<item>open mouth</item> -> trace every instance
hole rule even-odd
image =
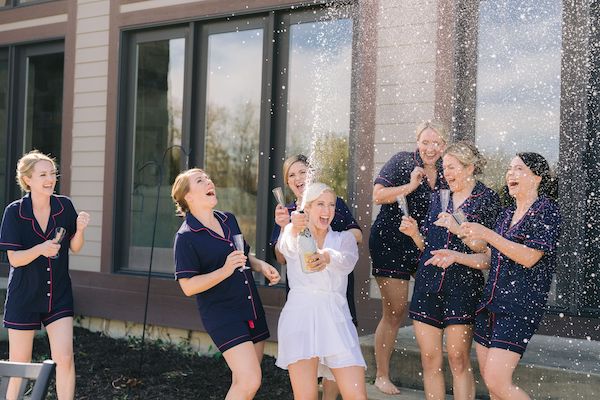
[[[514,188],[518,186],[518,182],[514,181],[509,181],[508,183],[508,187],[510,188]]]
[[[215,196],[215,192],[214,189],[212,190],[210,190],[206,192],[206,195],[209,196]]]
[[[319,221],[320,223],[325,225],[329,224],[329,217],[325,217],[321,216],[320,218],[319,216]]]

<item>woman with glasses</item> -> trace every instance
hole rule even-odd
[[[84,233],[91,217],[85,212],[77,213],[69,197],[53,194],[58,178],[55,160],[35,150],[24,155],[17,163],[17,182],[26,194],[20,199],[9,204],[5,209],[0,230],[0,250],[5,250],[10,264],[9,280],[4,315],[4,327],[8,328],[9,342],[9,360],[15,362],[31,362],[34,334],[44,324],[49,340],[52,358],[56,365],[56,392],[59,400],[73,399],[75,392],[75,371],[73,351],[73,297],[69,272],[69,249],[74,253],[79,252],[84,245]],[[12,378],[7,393],[7,399],[17,399],[19,380]]]
[[[485,242],[465,240],[459,237],[460,224],[463,219],[493,227],[500,208],[499,195],[476,179],[486,162],[472,143],[463,141],[452,144],[445,150],[443,158],[443,172],[450,191],[447,197],[441,192],[433,197],[428,216],[420,230],[414,218],[405,215],[399,230],[411,237],[422,253],[419,262],[409,314],[412,320],[421,355],[425,393],[427,399],[444,399],[446,393],[443,370],[443,355],[444,341],[453,378],[453,398],[464,400],[475,398],[475,383],[470,361],[470,354],[476,310],[484,284],[483,270],[489,267],[484,254],[479,254],[467,263],[450,256],[465,253],[480,253],[486,250]]]
[[[381,293],[383,312],[375,333],[375,358],[377,367],[375,385],[380,391],[389,394],[398,394],[400,390],[390,381],[389,368],[390,360],[399,328],[406,316],[409,280],[416,270],[419,252],[413,241],[398,230],[401,222],[402,212],[398,200],[399,195],[406,200],[409,214],[421,225],[426,217],[432,193],[447,186],[442,175],[441,156],[446,146],[447,140],[446,129],[438,123],[424,122],[417,127],[416,132],[417,149],[412,152],[398,152],[383,167],[374,182],[373,199],[381,208],[371,229],[369,245],[372,262],[372,273],[375,277]]]
[[[460,233],[468,240],[485,241],[489,247],[487,254],[491,270],[477,312],[475,334],[476,349],[480,370],[492,399],[526,400],[530,398],[524,391],[512,382],[513,373],[529,342],[542,320],[555,266],[561,219],[558,205],[554,200],[557,196],[557,185],[543,156],[532,152],[519,153],[511,161],[506,176],[506,190],[514,203],[501,212],[494,230],[477,223],[468,222],[462,225]]]

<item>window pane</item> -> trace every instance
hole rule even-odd
[[[8,203],[8,199],[6,198],[7,170],[9,170],[7,163],[7,118],[8,96],[8,66],[7,51],[0,51],[0,203],[4,205]]]
[[[259,147],[259,132],[262,76],[263,29],[251,29],[242,31],[211,34],[208,38],[205,157],[205,168],[217,187],[218,209],[230,211],[235,214],[246,240],[254,251],[256,247],[256,210],[258,175]]]
[[[292,24],[290,28],[289,82],[286,147],[286,155],[314,153],[311,156],[314,166],[322,174],[317,178],[331,185],[341,197],[347,197],[348,143],[350,123],[351,75],[352,47],[352,19],[337,19],[333,20]]]
[[[182,221],[176,217],[170,196],[170,187],[179,171],[185,156],[178,148],[166,149],[182,145],[182,122],[185,52],[185,38],[175,39],[137,44],[134,138],[132,173],[133,178],[130,190],[129,258],[126,268],[134,270],[147,270],[149,264],[158,188],[161,182],[160,188],[157,226],[152,268],[154,272],[172,273],[172,248],[173,236]]]
[[[64,53],[55,53],[27,57],[26,64],[26,92],[24,126],[24,152],[34,148],[53,156],[60,162],[61,137],[62,129],[63,73]]]
[[[504,172],[509,161],[517,151],[536,151],[543,155],[555,167],[558,160],[559,150],[561,41],[561,2],[554,0],[508,0],[500,2],[488,0],[480,2],[478,50],[476,142],[489,158],[487,178],[491,185],[497,187],[503,183]]]
[[[489,159],[485,179],[489,185],[498,189],[504,185],[504,175],[510,159],[519,151],[534,151],[543,155],[556,171],[559,152],[561,45],[561,2],[554,0],[507,0],[500,2],[488,0],[480,2],[478,49],[476,143]],[[549,298],[550,304],[558,301],[555,278]]]

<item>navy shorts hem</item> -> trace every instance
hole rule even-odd
[[[373,267],[372,270],[372,275],[376,277],[381,277],[398,279],[410,281],[412,273],[406,271],[398,270],[393,270],[381,268]]]
[[[271,336],[267,326],[265,317],[263,316],[256,320],[250,321],[236,321],[212,330],[208,333],[218,349],[222,353],[242,343],[250,341],[256,343],[266,340]]]
[[[54,311],[50,313],[27,313],[25,318],[17,318],[13,315],[8,316],[11,319],[22,319],[22,321],[14,321],[7,320],[7,313],[5,313],[5,317],[3,321],[3,325],[5,328],[17,330],[41,330],[42,324],[46,326],[60,319],[68,317],[73,317],[74,313],[72,309],[65,309],[58,311]],[[23,314],[18,314],[17,317],[23,317]]]
[[[522,357],[526,349],[526,347],[513,343],[507,341],[497,340],[488,340],[474,332],[474,341],[479,344],[487,348],[495,348],[507,350],[518,354]]]
[[[504,313],[498,313],[492,312],[487,309],[483,309],[477,314],[476,327],[474,334],[474,340],[481,345],[488,348],[497,348],[511,351],[522,356],[526,349],[528,343],[537,328],[537,323],[528,322],[526,318]]]
[[[445,325],[444,324],[443,322],[431,317],[426,315],[426,314],[414,312],[415,311],[409,311],[409,318],[415,321],[418,321],[423,323],[434,327],[439,329],[443,329]]]

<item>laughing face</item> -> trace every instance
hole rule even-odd
[[[421,132],[417,141],[417,147],[420,155],[425,165],[431,165],[435,164],[445,150],[446,145],[443,139],[436,131],[431,128],[427,128]]]
[[[335,215],[336,197],[333,192],[325,191],[317,198],[305,207],[305,211],[308,215],[309,219],[309,224],[320,230],[327,230]]]
[[[443,173],[449,187],[452,192],[459,192],[467,187],[467,185],[473,178],[474,165],[463,165],[457,158],[450,154],[446,154],[443,158]]]
[[[541,181],[541,177],[534,174],[528,166],[518,157],[514,157],[511,161],[506,176],[506,182],[510,195],[514,197],[521,195],[525,195],[533,192],[537,192],[537,190]]]
[[[190,208],[214,208],[218,201],[216,195],[214,183],[206,173],[202,172],[195,172],[189,175],[189,189],[187,193],[184,197]]]
[[[36,162],[33,168],[31,176],[26,176],[23,178],[25,182],[29,187],[32,195],[40,195],[49,196],[53,194],[58,177],[56,167],[52,162],[45,160],[41,160]]]
[[[297,161],[291,165],[289,169],[286,177],[288,186],[292,191],[297,199],[301,198],[304,192],[307,173],[308,167],[305,163],[301,161]]]

